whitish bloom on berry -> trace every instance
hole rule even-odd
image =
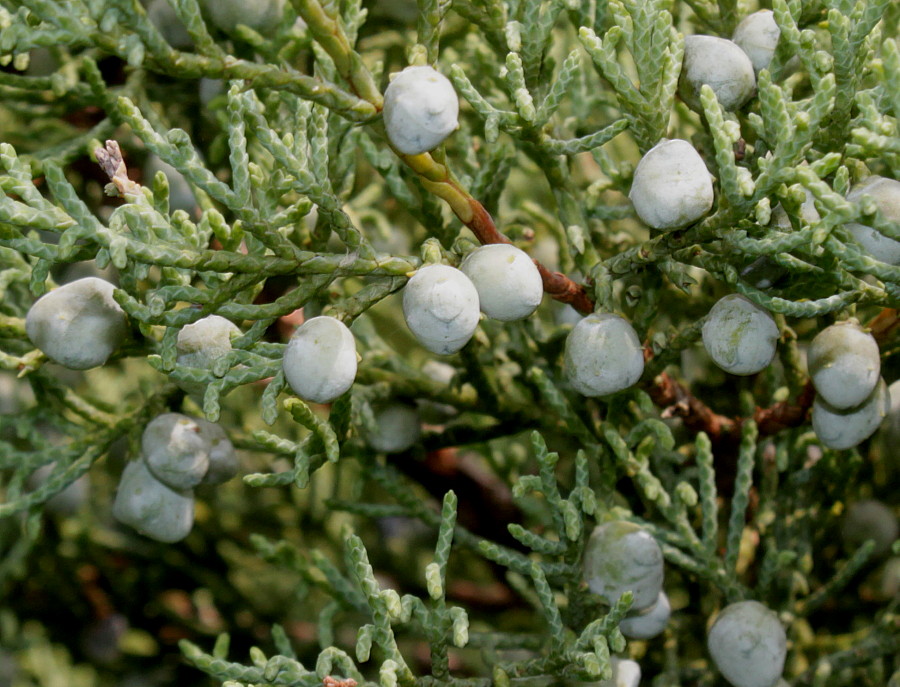
[[[217,360],[232,351],[232,340],[242,334],[240,328],[230,321],[218,315],[210,315],[190,324],[186,325],[179,331],[176,343],[177,363],[189,367],[209,370]],[[189,394],[202,397],[207,386],[203,383],[184,380],[179,380],[177,385]]]
[[[750,59],[756,74],[770,65],[780,37],[780,30],[774,18],[774,13],[770,10],[764,9],[747,15],[738,25],[732,37],[733,42],[741,48]]]
[[[732,294],[722,298],[713,306],[702,328],[702,339],[705,348],[714,362],[725,371],[738,375],[748,375],[756,373],[767,367],[774,358],[779,331],[774,319],[768,311],[739,294]]]
[[[142,534],[158,541],[169,543],[179,541],[188,535],[193,525],[194,513],[194,501],[192,492],[173,490],[154,477],[142,459],[127,464],[123,472],[113,507],[113,515],[117,520],[132,527]]]
[[[858,405],[847,409],[836,408],[818,394],[813,404],[811,416],[813,429],[821,442],[827,447],[839,450],[850,448],[857,445],[873,434],[878,428],[890,410],[890,396],[884,381],[880,380],[868,398]]]
[[[509,244],[492,244],[482,246],[468,254],[459,268],[474,284],[478,293],[481,310],[489,317],[503,321],[514,321],[530,316],[540,304],[543,296],[543,281],[534,261],[523,251]]]
[[[374,433],[367,433],[366,438],[368,444],[377,451],[387,453],[397,453],[405,451],[413,446],[419,439],[421,432],[420,417],[415,407],[400,403],[392,403],[376,410],[374,414],[376,430]]]
[[[408,327],[421,344],[434,353],[446,355],[458,351],[468,342],[477,327],[480,316],[478,292],[464,272],[450,266],[435,264],[420,268],[405,286],[403,296],[403,311]]]
[[[392,76],[384,95],[383,116],[387,135],[393,147],[402,154],[415,155],[433,150],[458,128],[458,97],[450,81],[430,66],[411,66]]]
[[[47,355],[51,360],[71,369],[83,370],[103,365],[127,335],[126,315],[113,298],[114,286],[105,280],[94,277],[86,277],[59,287],[39,298],[28,311],[25,323],[26,333],[33,344]]]
[[[868,195],[874,202],[875,206],[887,220],[900,223],[900,181],[873,175],[854,187],[847,196],[847,201],[858,202]],[[855,222],[844,225],[864,250],[877,260],[895,265],[900,264],[900,242],[885,236],[870,226]]]
[[[668,596],[661,590],[655,604],[649,608],[638,613],[630,614],[620,622],[619,626],[623,634],[628,638],[646,640],[657,636],[665,630],[671,615],[671,608]]]
[[[880,373],[880,353],[877,343],[872,335],[861,328],[856,320],[848,320],[828,326],[814,338],[809,347],[807,359],[808,370],[817,392],[829,405],[837,409],[848,409],[859,405],[870,395],[878,382]]]
[[[645,530],[636,524],[625,521],[611,521],[598,526],[591,534],[585,548],[583,564],[583,576],[591,591],[603,597],[608,604],[613,605],[627,590],[633,594],[632,610],[646,609],[657,602],[662,586],[664,573],[662,552],[655,539]]]
[[[653,229],[670,230],[686,226],[700,219],[711,209],[714,197],[712,179],[701,157],[689,142],[678,139],[662,141],[646,153],[636,167],[629,196],[640,219]]]
[[[331,402],[347,391],[353,384],[357,370],[357,356],[355,340],[348,327],[336,318],[325,316],[319,316],[306,321],[294,333],[285,350],[282,365],[286,379],[295,393],[304,400],[320,403]]]
[[[285,0],[201,0],[201,5],[214,24],[223,31],[229,33],[234,32],[239,23],[245,25],[259,32],[268,32],[276,28],[284,13]]]
[[[783,671],[786,654],[786,634],[775,613],[759,602],[753,601],[743,601],[729,605],[721,611],[709,632],[708,647],[711,657],[722,674],[734,687],[773,687],[778,681]]]
[[[594,313],[580,320],[567,337],[564,358],[564,366],[567,377],[576,391],[586,396],[602,396],[626,389],[639,380],[644,368],[643,350],[634,328],[622,317],[609,313]]]
[[[200,432],[200,427],[193,419],[179,413],[166,413],[156,417],[146,426],[142,435],[142,451],[144,459],[149,469],[157,479],[173,489],[180,490],[188,490],[200,483],[209,469],[209,445]]]
[[[756,88],[756,83],[753,64],[747,54],[735,43],[727,39],[704,35],[692,35],[685,38],[684,49],[684,57],[680,81],[680,93],[687,104],[693,109],[701,112],[700,93],[703,85],[709,85],[715,94],[722,108],[728,111],[736,110],[752,97]]]

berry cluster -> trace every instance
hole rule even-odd
[[[192,418],[178,413],[166,413],[155,417],[145,428],[141,440],[142,458],[128,463],[123,472],[113,508],[113,514],[119,521],[132,527],[145,536],[167,543],[179,541],[188,535],[193,525],[194,513],[193,489],[201,484],[217,485],[226,482],[238,473],[238,460],[232,444],[220,426],[200,418]]]

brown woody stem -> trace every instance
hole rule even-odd
[[[497,229],[496,225],[484,206],[457,183],[446,166],[438,163],[427,152],[419,155],[397,155],[419,175],[421,182],[427,190],[446,201],[456,215],[475,235],[481,244],[512,243],[509,239]],[[588,295],[583,285],[578,284],[563,274],[551,271],[538,261],[533,260],[542,278],[544,291],[556,300],[569,304],[584,315],[594,311],[594,303]]]

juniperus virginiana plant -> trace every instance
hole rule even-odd
[[[880,685],[900,681],[896,544],[840,537],[850,505],[877,499],[897,516],[897,443],[879,435],[838,451],[815,433],[809,416],[816,394],[802,352],[825,327],[853,320],[876,342],[883,386],[897,380],[900,268],[870,248],[900,238],[889,182],[870,195],[871,177],[900,181],[900,8],[889,0],[372,0],[216,1],[156,0],[148,10],[140,0],[0,0],[0,591],[0,675],[18,684],[169,684],[425,687],[527,687],[604,683],[623,667],[644,685]],[[113,519],[117,485],[141,454],[140,437],[154,417],[176,412],[217,423],[239,454],[241,479],[197,486],[166,514],[176,524],[151,540]],[[403,317],[404,290],[420,275],[456,269],[479,244],[508,243],[526,251],[541,276],[545,296],[535,313],[511,322],[480,317],[477,290],[466,291],[465,330],[450,346],[436,324],[461,318],[460,299],[440,299]],[[126,323],[105,364],[82,371],[64,369],[27,332],[27,314],[39,297],[87,275],[109,281]],[[584,557],[592,531],[621,522],[658,544],[670,614],[661,635],[627,641],[618,623],[638,613],[630,591],[602,598],[603,562]],[[772,315],[778,331],[776,360],[751,376],[728,375],[705,357],[700,336],[713,303],[737,293]],[[745,16],[770,9],[779,35],[773,51],[743,70],[740,98],[722,105],[702,63],[678,93],[688,35],[731,40]],[[298,325],[320,315],[344,324],[352,336],[334,349],[359,355],[327,406],[300,399],[284,377],[283,356]],[[627,350],[584,353],[594,361],[627,357],[630,371],[611,389],[571,380],[565,362],[578,316],[590,314],[623,330]],[[413,66],[442,75],[438,102],[428,88],[403,90],[403,122],[441,127],[408,155],[381,115],[390,76]],[[747,654],[727,610],[750,607],[773,628],[778,660],[754,675],[730,658]],[[179,332],[211,315],[227,321],[227,340],[200,366],[179,359]],[[698,199],[682,217],[674,173],[643,179],[642,158],[669,150],[682,156],[653,163],[688,172]],[[55,514],[43,505],[87,477],[91,494],[72,515]],[[231,17],[260,13],[251,27],[219,16],[227,4]],[[691,59],[715,61],[717,40]]]

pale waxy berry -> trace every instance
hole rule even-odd
[[[880,353],[877,343],[872,335],[861,328],[856,320],[851,319],[831,325],[818,333],[809,346],[807,360],[809,374],[817,392],[834,409],[849,409],[857,406],[869,397],[878,382],[880,373]]]
[[[818,439],[827,447],[838,450],[848,449],[859,444],[875,432],[889,412],[891,403],[889,392],[884,381],[880,380],[868,398],[858,405],[847,409],[838,409],[831,405],[818,393],[813,404],[811,415],[813,429]]]
[[[209,444],[200,432],[200,427],[193,419],[179,413],[166,413],[156,417],[145,427],[141,440],[143,458],[152,474],[159,480],[171,488],[184,491],[193,488],[202,481],[209,468]]]
[[[653,536],[636,524],[626,521],[612,521],[597,526],[590,536],[585,548],[583,563],[583,577],[591,591],[601,596],[610,605],[614,605],[625,592],[630,591],[633,595],[632,609],[638,611],[648,608],[657,602],[662,586],[664,574],[662,551]]]
[[[820,215],[814,203],[814,197],[808,189],[804,189],[805,198],[798,210],[799,218],[808,225],[820,221]],[[780,203],[771,211],[770,225],[788,231],[794,230],[791,221],[786,211]]]
[[[564,367],[567,378],[578,393],[587,396],[602,396],[626,389],[639,380],[644,368],[643,350],[634,328],[623,318],[611,313],[593,313],[579,321],[567,337],[564,358]]]
[[[458,97],[450,81],[430,66],[411,66],[392,76],[384,95],[383,118],[387,135],[393,147],[402,154],[415,155],[433,150],[458,128]]]
[[[127,464],[123,472],[113,506],[113,514],[116,519],[150,538],[167,543],[179,541],[188,535],[193,525],[194,515],[194,501],[192,492],[174,490],[162,483],[152,474],[143,460],[137,460]]]
[[[355,339],[347,326],[335,318],[327,316],[318,316],[305,321],[293,335],[284,352],[282,367],[287,381],[293,391],[302,399],[318,403],[328,403],[343,395],[353,384],[357,371],[357,355]]]
[[[701,157],[689,142],[678,139],[662,141],[646,153],[635,168],[629,197],[640,219],[651,228],[667,231],[683,227],[698,220],[708,213],[712,206],[714,198],[712,179]]]
[[[26,315],[25,328],[30,341],[53,361],[70,369],[83,370],[103,365],[125,338],[128,330],[124,311],[113,298],[114,286],[105,280],[94,277],[86,277],[59,287],[45,294],[33,304]]]
[[[727,372],[737,375],[747,375],[754,374],[766,368],[774,358],[779,331],[774,319],[768,311],[739,294],[731,294],[720,299],[712,308],[702,328],[703,345],[715,364]]]
[[[237,474],[239,467],[238,457],[232,444],[227,435],[220,425],[201,418],[193,418],[199,428],[200,435],[207,444],[209,459],[209,467],[201,482],[203,484],[218,485],[230,480]]]
[[[175,11],[167,0],[152,0],[146,9],[148,17],[166,41],[173,47],[180,50],[187,50],[193,48],[193,41],[187,30]]]
[[[470,280],[462,271],[446,265],[432,264],[420,268],[405,286],[403,294],[403,309],[406,322],[411,332],[425,348],[435,353],[445,355],[456,352],[468,342],[477,327],[480,317],[479,299],[477,290]]]
[[[623,659],[615,656],[610,659],[612,674],[612,678],[593,683],[593,687],[639,687],[641,678],[641,669],[639,664],[635,661],[628,659]],[[591,683],[586,683],[586,686]]]
[[[245,25],[261,33],[272,31],[280,22],[283,15],[286,0],[201,0],[201,6],[210,19],[218,28],[227,33],[233,33],[239,24]]]
[[[164,174],[168,183],[170,211],[182,210],[192,215],[197,207],[197,201],[189,182],[181,172],[154,154],[151,154],[147,159],[144,166],[144,185],[151,186],[155,176],[159,171]]]
[[[896,446],[900,445],[900,379],[889,385],[888,390],[891,400],[891,408],[885,421],[880,428],[879,437],[881,451],[889,470],[900,467],[900,453],[895,450]]]
[[[653,606],[638,613],[630,614],[620,622],[619,627],[622,632],[627,638],[644,640],[656,637],[664,631],[671,615],[671,608],[668,596],[661,590],[656,602]]]
[[[543,281],[534,261],[523,251],[509,244],[491,244],[482,246],[468,254],[460,266],[461,271],[471,280],[477,290],[481,309],[488,317],[502,321],[513,321],[527,318],[540,305],[543,295]]]
[[[392,403],[375,410],[374,415],[376,431],[366,433],[366,439],[368,444],[377,451],[385,453],[398,453],[408,450],[418,441],[421,433],[421,423],[419,414],[415,407],[400,403]]]
[[[861,201],[864,196],[869,196],[887,221],[900,222],[900,181],[879,176],[874,174],[852,188],[847,197],[848,201],[856,203]],[[846,224],[845,227],[868,254],[880,261],[894,265],[900,265],[900,242],[885,236],[870,226],[855,222]]]
[[[769,66],[774,55],[780,36],[780,30],[775,20],[773,10],[763,9],[748,15],[739,23],[733,34],[732,39],[748,56],[756,74]]]
[[[878,556],[887,553],[900,534],[900,525],[897,517],[889,506],[882,502],[874,499],[866,499],[850,504],[844,514],[841,530],[841,535],[845,548],[851,553],[868,540],[873,540],[875,544],[873,555]]]
[[[679,93],[687,104],[693,109],[699,112],[703,110],[700,100],[700,93],[703,85],[708,85],[714,92],[722,108],[727,111],[736,110],[752,97],[756,88],[756,83],[753,64],[747,54],[735,43],[727,39],[704,35],[690,35],[685,38],[684,47],[684,56],[679,87]]]
[[[86,473],[67,486],[44,503],[46,511],[60,515],[74,515],[88,499],[90,490],[90,473]],[[29,489],[33,490],[39,487],[50,478],[56,467],[56,461],[38,467],[28,478],[27,483]]]
[[[782,675],[786,654],[787,641],[785,632],[775,613],[757,601],[743,601],[728,605],[719,614],[708,634],[708,650],[719,671],[735,687],[774,687]]]
[[[215,362],[232,351],[232,340],[242,334],[239,327],[227,319],[217,315],[210,315],[190,324],[186,325],[179,331],[176,343],[176,360],[178,364],[189,367],[210,370]],[[177,385],[189,394],[202,398],[206,387],[205,383],[186,380],[176,380]]]

